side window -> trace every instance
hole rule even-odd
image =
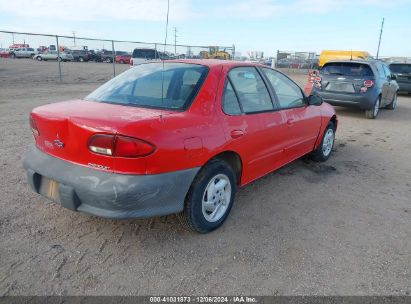
[[[223,94],[222,103],[223,110],[225,114],[232,115],[236,115],[241,114],[241,110],[239,104],[239,102],[234,91],[230,81],[227,81],[227,83]]]
[[[388,77],[387,76],[382,64],[380,63],[378,63],[376,64],[380,77],[384,78]]]
[[[271,98],[265,85],[260,75],[257,70],[253,67],[239,67],[231,70],[228,75],[230,80],[238,95],[239,100],[245,113],[249,113],[265,111],[273,109],[273,105],[271,101]]]
[[[391,76],[391,72],[389,68],[385,65],[383,65],[384,70],[386,77],[390,77]]]
[[[300,107],[305,104],[304,97],[299,87],[289,79],[285,76],[280,73],[268,68],[263,68],[264,73],[267,77],[273,88],[278,98],[279,103],[281,109],[285,109],[289,108]]]

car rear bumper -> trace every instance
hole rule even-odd
[[[350,107],[363,109],[364,110],[368,110],[373,108],[378,95],[374,94],[370,94],[373,92],[361,93],[363,94],[341,93],[333,92],[315,91],[322,97],[324,101],[334,106]]]
[[[27,174],[28,182],[33,190],[71,210],[82,212],[99,217],[119,219],[132,218],[143,218],[177,213],[183,210],[185,196],[199,168],[194,168],[167,173],[152,175],[128,175],[106,172],[70,163],[46,154],[33,147],[23,155],[23,165]],[[55,190],[48,189],[50,180],[52,180]]]

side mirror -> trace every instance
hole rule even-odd
[[[308,103],[309,105],[320,106],[323,102],[323,98],[318,95],[310,95],[308,98]]]
[[[398,77],[394,74],[391,74],[391,80],[396,80],[397,78]]]

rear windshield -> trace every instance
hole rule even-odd
[[[193,64],[179,63],[160,63],[154,63],[142,64],[134,67],[114,78],[96,90],[85,98],[87,100],[142,107],[170,109],[181,110],[186,108],[194,98],[206,76],[208,70],[205,66]]]
[[[411,74],[411,64],[391,64],[389,67],[392,73],[401,74]]]
[[[320,74],[325,75],[336,75],[347,76],[364,77],[368,76],[370,77],[374,76],[372,71],[369,65],[365,64],[357,63],[329,63],[324,65],[322,69],[320,70]]]

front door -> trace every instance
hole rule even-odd
[[[308,105],[304,96],[299,86],[286,76],[274,70],[267,68],[262,69],[273,89],[275,93],[278,105],[282,113],[285,117],[286,123],[285,151],[284,157],[288,162],[296,159],[312,151],[319,134],[321,123],[320,111],[318,107]]]

